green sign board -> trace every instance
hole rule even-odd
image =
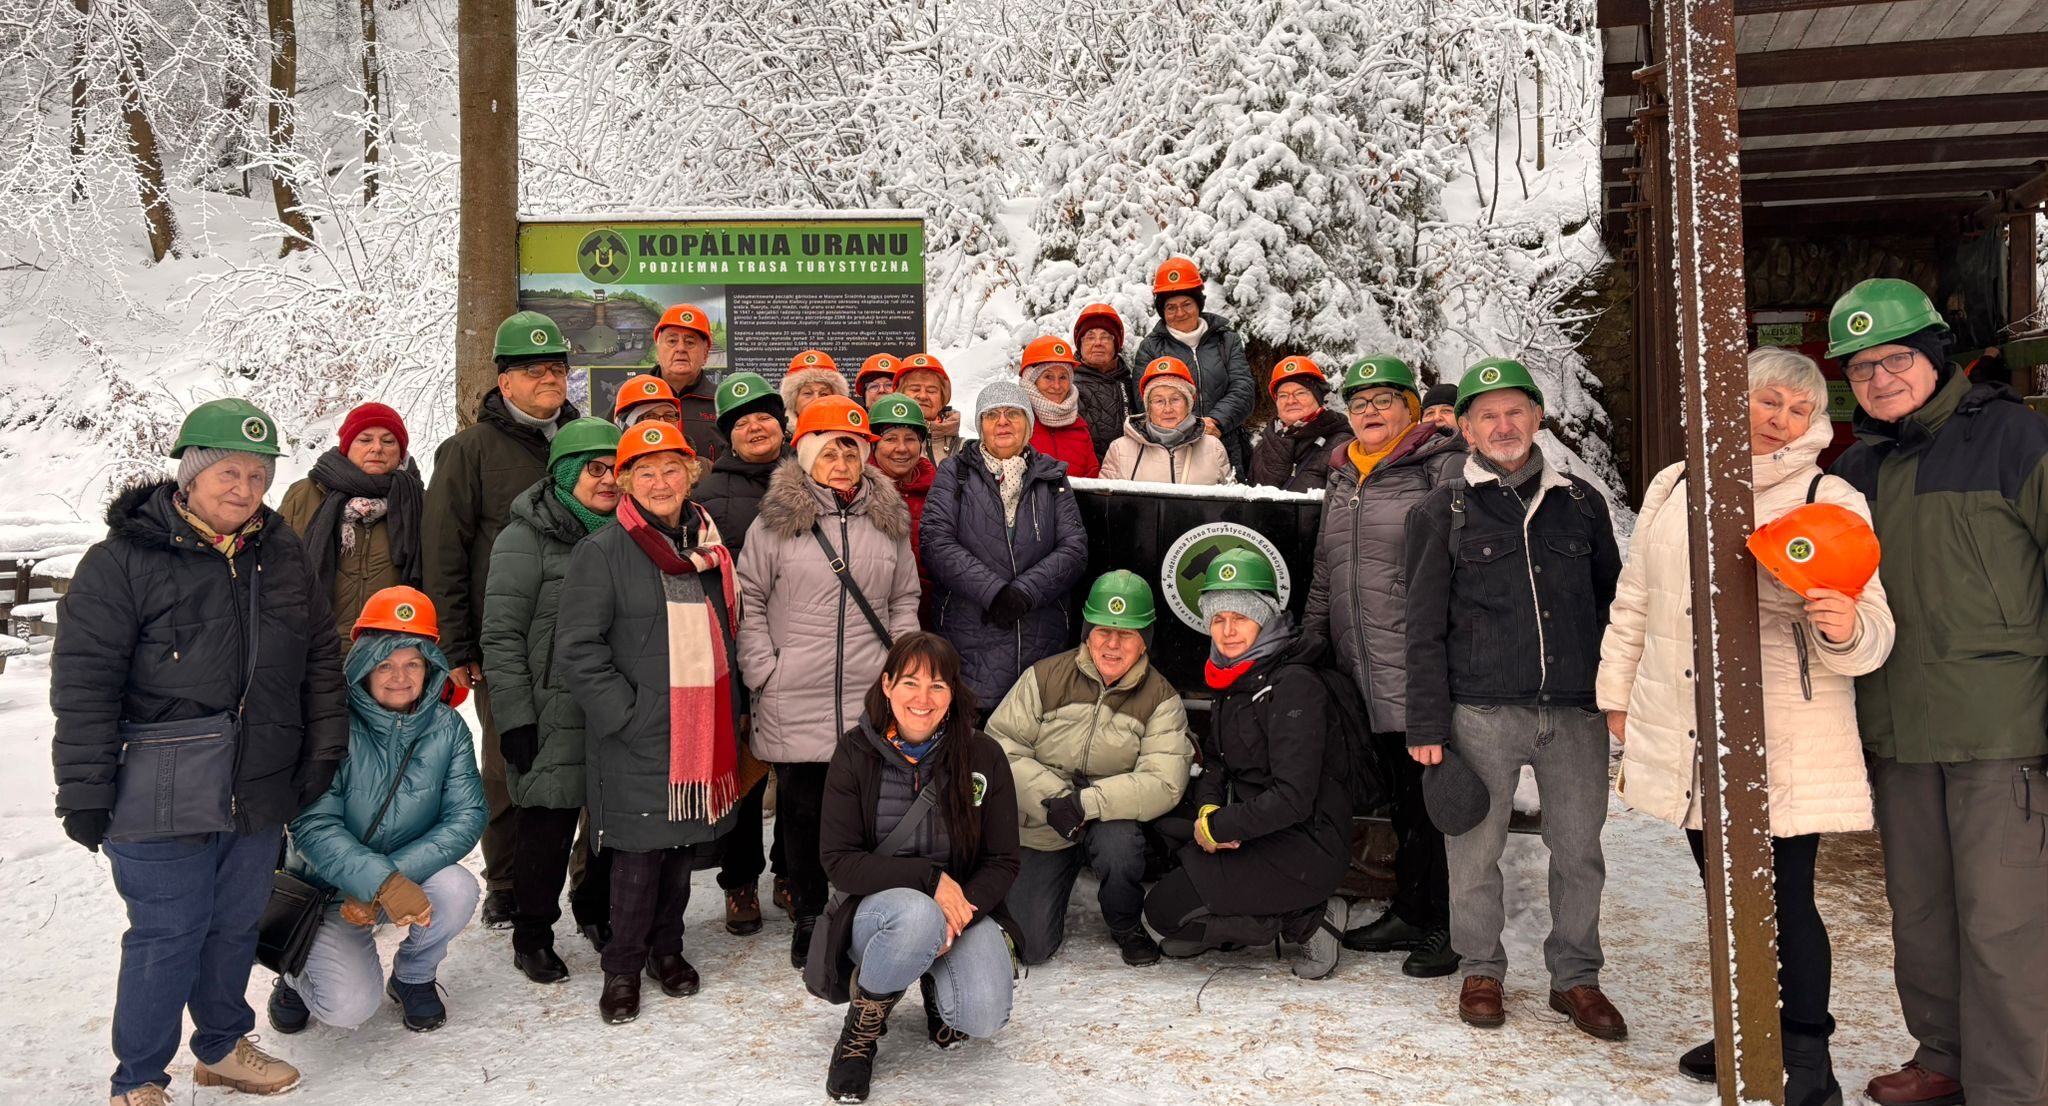
[[[920,216],[890,212],[765,217],[528,221],[519,227],[519,306],[553,317],[570,343],[571,398],[589,412],[608,415],[618,387],[635,374],[658,371],[660,358],[653,332],[664,312],[680,303],[697,306],[710,324],[711,348],[702,370],[714,383],[732,371],[755,371],[777,381],[798,352],[820,348],[848,371],[874,352],[906,356],[924,349],[924,227]]]
[[[1756,329],[1758,346],[1773,346],[1791,348],[1799,346],[1804,340],[1805,327],[1798,323],[1778,323],[1774,324],[1759,324]]]

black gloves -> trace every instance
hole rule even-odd
[[[98,809],[88,809],[69,812],[62,819],[65,832],[72,840],[93,852],[98,852],[111,823],[111,811]]]
[[[1016,625],[1031,608],[1031,602],[1028,596],[1013,583],[1003,587],[993,599],[988,611],[989,621],[998,626],[1007,627]]]
[[[337,773],[341,762],[337,760],[315,760],[306,765],[304,776],[299,792],[299,806],[302,811],[324,795],[329,789]]]
[[[1049,826],[1064,839],[1071,841],[1077,839],[1087,820],[1078,791],[1074,791],[1062,796],[1042,800]]]
[[[539,750],[539,741],[537,724],[526,724],[504,730],[500,736],[501,751],[506,764],[523,774],[531,772]]]

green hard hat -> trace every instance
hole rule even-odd
[[[583,454],[610,454],[616,451],[621,435],[620,429],[608,420],[596,417],[583,417],[574,420],[559,428],[550,443],[548,462],[550,469],[563,458]]]
[[[890,394],[878,398],[868,409],[870,426],[877,435],[892,427],[907,427],[915,429],[921,437],[929,438],[929,428],[919,405],[903,396],[895,394]]]
[[[727,377],[718,387],[715,397],[716,421],[721,433],[730,437],[733,426],[748,408],[763,404],[780,421],[785,415],[785,405],[779,392],[760,374],[752,372],[739,372]]]
[[[1895,341],[1929,327],[1939,327],[1943,332],[1950,329],[1925,293],[1910,281],[1893,278],[1872,278],[1858,283],[1836,301],[1829,315],[1829,346],[1825,355],[1830,358],[1842,358],[1861,350]]]
[[[1092,584],[1082,609],[1084,622],[1089,625],[1131,630],[1143,630],[1154,625],[1156,614],[1152,590],[1142,577],[1128,570],[1115,570],[1101,576]]]
[[[222,398],[201,404],[188,413],[181,425],[170,454],[171,458],[179,458],[189,448],[214,448],[274,457],[282,454],[277,425],[270,417],[250,402],[236,398]]]
[[[1468,369],[1459,382],[1455,411],[1461,417],[1478,396],[1489,392],[1512,388],[1526,392],[1540,408],[1544,405],[1544,397],[1526,367],[1517,361],[1505,358],[1489,358],[1477,362]]]
[[[547,315],[534,311],[520,311],[507,318],[498,326],[494,348],[494,357],[500,359],[522,359],[554,355],[567,355],[569,347],[556,323]]]
[[[1390,356],[1380,355],[1361,359],[1353,363],[1345,372],[1340,389],[1340,396],[1347,400],[1356,392],[1367,388],[1384,386],[1404,389],[1419,396],[1420,392],[1413,371],[1403,360]]]
[[[1235,590],[1258,591],[1273,595],[1278,594],[1278,585],[1272,565],[1262,554],[1247,548],[1237,548],[1221,553],[1210,562],[1206,569],[1200,593]]]

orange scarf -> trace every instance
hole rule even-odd
[[[1411,426],[1376,451],[1367,451],[1355,437],[1347,447],[1347,456],[1359,471],[1358,481],[1361,485],[1378,464],[1386,459],[1412,435],[1419,424],[1420,407],[1418,398],[1404,390],[1402,394],[1408,405],[1411,417]]]

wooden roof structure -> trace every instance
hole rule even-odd
[[[1997,292],[1982,310],[2002,339],[2040,329],[2037,267],[2039,214],[2048,200],[2048,3],[2043,0],[1727,0],[1733,8],[1741,208],[1745,243],[1754,248],[1765,239],[1916,234],[1931,239],[1998,239]],[[1677,306],[1649,275],[1670,272],[1673,207],[1666,70],[1657,18],[1671,0],[1599,0],[1597,12],[1603,43],[1603,226],[1618,261],[1638,268],[1630,482],[1638,495],[1652,473],[1684,455],[1674,423],[1682,374],[1669,321]]]

